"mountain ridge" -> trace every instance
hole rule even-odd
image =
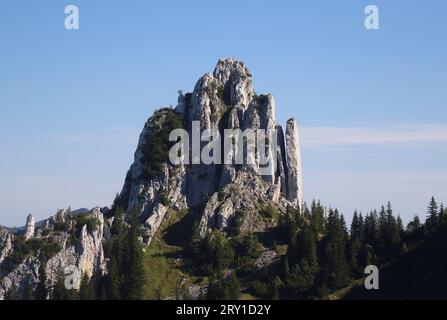
[[[149,118],[141,132],[133,163],[127,173],[123,187],[111,208],[94,208],[88,212],[73,212],[69,209],[58,210],[56,215],[35,223],[33,217],[28,215],[26,227],[13,229],[1,228],[0,249],[0,300],[15,287],[23,297],[30,286],[35,291],[42,276],[46,279],[45,287],[52,288],[57,283],[57,275],[68,266],[74,266],[81,274],[97,280],[108,273],[107,267],[110,259],[105,257],[104,246],[110,241],[115,215],[120,208],[124,209],[127,222],[134,213],[143,225],[139,239],[146,246],[150,245],[169,211],[189,210],[195,229],[191,232],[191,236],[202,238],[215,229],[227,234],[233,233],[236,222],[240,233],[259,232],[276,225],[279,217],[275,214],[267,218],[258,212],[273,210],[281,215],[290,207],[299,207],[302,202],[301,161],[298,127],[294,118],[287,121],[285,133],[281,125],[276,122],[276,106],[272,94],[257,95],[253,87],[250,73],[243,62],[230,58],[219,60],[213,72],[203,75],[190,93],[179,92],[178,103],[175,109],[165,108],[159,109]],[[173,165],[168,160],[167,153],[172,144],[168,139],[171,130],[182,128],[192,134],[192,121],[199,121],[201,132],[214,127],[221,132],[227,129],[265,130],[268,140],[274,138],[279,140],[279,148],[268,151],[267,157],[270,170],[267,175],[260,174],[262,167],[260,159],[254,156],[254,163],[248,163],[246,154],[243,164],[221,164]],[[80,282],[79,278],[74,285],[79,288]]]

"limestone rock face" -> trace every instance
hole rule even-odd
[[[51,288],[56,284],[58,275],[62,272],[67,271],[71,273],[74,269],[79,277],[75,277],[73,284],[74,288],[79,288],[80,283],[82,276],[86,274],[90,278],[103,275],[107,272],[107,268],[103,245],[106,240],[105,235],[109,234],[110,224],[104,220],[104,216],[99,207],[95,208],[85,215],[85,219],[95,221],[95,227],[89,231],[86,224],[82,226],[80,232],[79,238],[75,243],[70,239],[73,230],[75,217],[69,215],[69,210],[59,210],[57,214],[44,222],[34,237],[39,240],[44,240],[51,236],[52,241],[61,249],[48,259],[44,267],[47,282],[46,284],[47,288]],[[11,263],[6,261],[8,256],[12,253],[14,249],[13,240],[14,236],[9,232],[0,228],[0,300],[2,300],[7,292],[13,287],[17,288],[19,294],[23,294],[27,285],[31,285],[34,289],[37,285],[39,276],[40,258],[40,252],[35,256],[31,256],[25,257],[24,261],[17,265],[11,265]],[[66,223],[67,231],[63,231],[53,232],[54,223]],[[42,230],[47,230],[48,236],[44,236]],[[29,222],[34,219],[28,219]]]
[[[280,197],[280,187],[265,181],[251,171],[238,171],[236,177],[233,182],[225,187],[220,191],[216,193],[207,201],[199,226],[199,233],[202,238],[212,229],[226,230],[230,225],[235,217],[236,213],[241,213],[240,232],[246,233],[262,231],[267,227],[273,226],[274,222],[262,218],[259,213],[266,206],[271,202],[275,202],[284,213],[289,202]]]
[[[30,214],[27,216],[25,234],[24,233],[25,240],[27,240],[33,237],[35,232],[35,222],[34,217]]]
[[[12,251],[12,243],[13,235],[8,231],[0,226],[0,267],[2,264]]]
[[[91,216],[99,222],[97,227],[90,234],[87,230],[87,224],[82,227],[80,239],[80,245],[76,248],[76,252],[78,255],[77,263],[76,265],[82,274],[86,274],[90,277],[92,277],[96,271],[102,274],[106,271],[106,267],[103,246],[104,222],[104,217],[99,208],[94,208],[91,213]]]
[[[138,146],[134,156],[134,162],[128,172],[126,178],[123,188],[119,196],[119,203],[126,212],[126,217],[135,212],[143,223],[145,222],[153,215],[158,204],[162,202],[169,202],[172,207],[178,210],[184,209],[187,205],[186,198],[186,173],[184,165],[173,166],[168,163],[164,163],[158,164],[160,168],[156,171],[153,163],[148,162],[148,153],[153,153],[150,147],[159,135],[167,121],[169,121],[168,117],[177,117],[173,110],[161,110],[147,121],[140,136]]]
[[[13,287],[16,288],[19,295],[23,295],[25,291],[27,285],[31,285],[32,288],[35,289],[37,285],[38,281],[38,272],[40,265],[38,258],[34,257],[28,257],[21,263],[11,272],[3,278],[0,282],[0,300],[3,300],[8,291]]]
[[[78,271],[79,275],[73,283],[74,288],[78,288],[83,275],[87,274],[89,278],[99,275],[103,275],[106,271],[106,264],[103,247],[105,223],[103,215],[99,208],[95,208],[89,213],[89,217],[96,220],[98,224],[94,230],[88,231],[86,224],[82,228],[78,244],[72,244],[68,242],[68,236],[64,237],[61,241],[61,245],[62,249],[47,262],[45,270],[48,283],[48,288],[56,283],[59,272],[67,268]]]
[[[145,225],[147,228],[146,237],[143,237],[143,241],[147,242],[145,243],[150,243],[154,237],[156,232],[163,221],[164,218],[167,212],[167,206],[166,208],[162,203],[156,205],[151,216],[146,220]]]
[[[297,126],[295,120],[287,122],[285,135],[281,125],[276,122],[276,106],[274,97],[270,94],[258,95],[254,90],[250,73],[243,62],[232,59],[220,59],[213,73],[207,73],[199,79],[191,93],[179,92],[177,108],[168,112],[174,113],[181,118],[183,127],[190,136],[188,158],[192,164],[173,165],[167,160],[163,165],[163,170],[154,176],[145,178],[143,174],[148,165],[145,161],[144,147],[152,142],[151,133],[159,132],[164,123],[164,113],[157,112],[147,122],[141,134],[134,161],[129,171],[118,201],[128,214],[136,211],[146,228],[145,244],[149,244],[154,237],[168,210],[178,210],[189,208],[199,215],[199,233],[202,237],[211,229],[216,228],[224,231],[234,222],[236,214],[242,211],[247,213],[242,221],[242,229],[248,232],[268,227],[269,222],[259,216],[260,207],[266,203],[274,204],[282,214],[288,206],[300,206],[302,201],[301,168],[300,148]],[[244,151],[244,164],[205,164],[200,161],[200,151],[209,141],[202,141],[196,150],[190,140],[200,136],[207,129],[218,131],[222,140],[226,129],[252,130],[264,130],[268,142],[274,137],[277,142],[276,148],[271,147],[265,157],[271,160],[263,164],[258,155]],[[240,151],[236,145],[229,153],[233,155]],[[200,122],[197,131],[192,124],[193,120]]]
[[[286,135],[286,142],[288,174],[288,189],[287,196],[288,200],[299,205],[301,205],[303,201],[302,180],[301,157],[300,145],[300,141],[297,123],[294,118],[287,120]]]

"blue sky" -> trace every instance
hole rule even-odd
[[[28,212],[40,219],[53,214],[57,208],[109,205],[122,186],[125,174],[132,160],[139,133],[145,121],[157,107],[176,104],[177,90],[191,91],[200,75],[212,70],[220,57],[235,57],[246,62],[252,74],[257,92],[272,93],[276,99],[278,120],[284,123],[290,115],[296,117],[301,127],[303,151],[304,190],[306,200],[319,197],[326,205],[339,208],[349,217],[355,208],[364,212],[391,201],[395,210],[407,220],[416,213],[423,215],[430,196],[447,201],[447,42],[447,1],[381,1],[377,0],[303,1],[93,1],[79,0],[29,1],[0,1],[0,225],[22,225]],[[373,3],[380,8],[380,30],[368,31],[363,27],[364,7]],[[64,28],[64,7],[69,4],[78,5],[80,12],[80,30],[68,31]]]

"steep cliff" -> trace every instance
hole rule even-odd
[[[176,109],[160,109],[146,123],[141,134],[134,161],[127,175],[125,183],[117,201],[125,210],[127,214],[136,213],[145,224],[147,232],[144,242],[149,244],[169,208],[177,210],[191,208],[198,217],[199,225],[198,235],[204,236],[208,230],[215,228],[225,231],[235,216],[236,212],[246,212],[243,218],[247,231],[261,228],[266,224],[257,215],[256,211],[267,203],[274,204],[283,213],[288,206],[299,206],[302,201],[302,186],[300,146],[297,124],[294,119],[288,120],[285,135],[282,128],[276,121],[276,107],[273,95],[257,95],[253,87],[250,73],[244,63],[233,59],[222,59],[218,63],[213,73],[207,73],[199,79],[191,93],[180,93]],[[166,155],[157,157],[157,162],[149,161],[154,154],[159,154],[160,145],[169,148],[167,128],[174,129],[179,127],[184,128],[192,139],[206,130],[217,130],[222,138],[227,129],[254,130],[264,130],[268,136],[275,134],[277,143],[276,151],[270,148],[268,156],[273,164],[266,169],[258,156],[244,151],[244,164],[222,163],[203,164],[200,160],[200,151],[207,144],[203,140],[199,149],[195,149],[191,142],[188,156],[192,164],[171,165]],[[199,122],[198,133],[192,125],[194,120]],[[219,155],[223,157],[232,155]]]

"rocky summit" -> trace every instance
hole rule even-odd
[[[18,295],[24,296],[29,288],[35,290],[43,278],[46,288],[52,288],[61,272],[74,266],[81,274],[95,280],[108,273],[108,265],[111,259],[105,256],[104,249],[110,239],[114,213],[120,207],[125,213],[125,222],[134,215],[141,224],[139,239],[147,247],[157,238],[160,227],[179,212],[183,212],[193,237],[203,238],[213,230],[218,230],[221,234],[230,235],[236,226],[241,234],[261,232],[278,224],[278,215],[284,214],[290,207],[298,208],[303,203],[300,145],[298,126],[294,118],[287,121],[284,129],[276,120],[275,98],[270,94],[257,94],[253,87],[252,76],[244,63],[233,59],[220,59],[213,73],[204,74],[197,82],[192,92],[185,93],[179,90],[178,106],[158,109],[146,122],[140,136],[133,163],[127,173],[122,190],[117,196],[111,208],[95,208],[86,213],[79,214],[67,209],[60,210],[53,216],[37,224],[31,214],[26,220],[26,227],[15,231],[0,227],[0,299],[5,298],[6,293],[14,289]],[[274,132],[277,143],[276,150],[271,152],[273,164],[268,174],[260,174],[261,164],[257,158],[251,164],[191,164],[187,163],[173,164],[169,161],[169,151],[173,144],[168,137],[172,130],[182,128],[192,135],[192,121],[199,121],[201,130],[214,129],[223,134],[225,129],[256,130],[262,129],[268,132]],[[81,276],[73,279],[73,287],[79,287]],[[189,156],[194,158],[193,150],[189,150]],[[265,263],[272,259],[262,259]]]
[[[242,210],[247,212],[242,222],[243,229],[248,232],[264,228],[265,224],[255,214],[259,207],[268,204],[274,204],[282,212],[289,206],[297,206],[303,201],[300,145],[298,127],[294,117],[287,121],[285,133],[281,125],[276,122],[276,107],[274,97],[270,94],[256,94],[252,84],[252,76],[244,63],[233,59],[220,59],[213,73],[207,73],[199,79],[191,93],[180,92],[176,109],[160,109],[147,121],[143,129],[134,158],[134,162],[129,169],[123,188],[116,201],[123,207],[127,214],[136,213],[147,230],[144,239],[146,245],[150,243],[168,211],[172,210],[192,209],[199,217],[199,232],[202,237],[211,229],[216,228],[223,231],[228,227],[237,212]],[[259,175],[260,165],[199,164],[187,165],[173,165],[160,154],[154,155],[161,144],[166,149],[168,142],[159,143],[160,137],[166,129],[181,126],[193,135],[191,125],[192,121],[199,121],[202,130],[214,128],[223,134],[224,129],[276,130],[278,145],[275,165],[269,175]]]

